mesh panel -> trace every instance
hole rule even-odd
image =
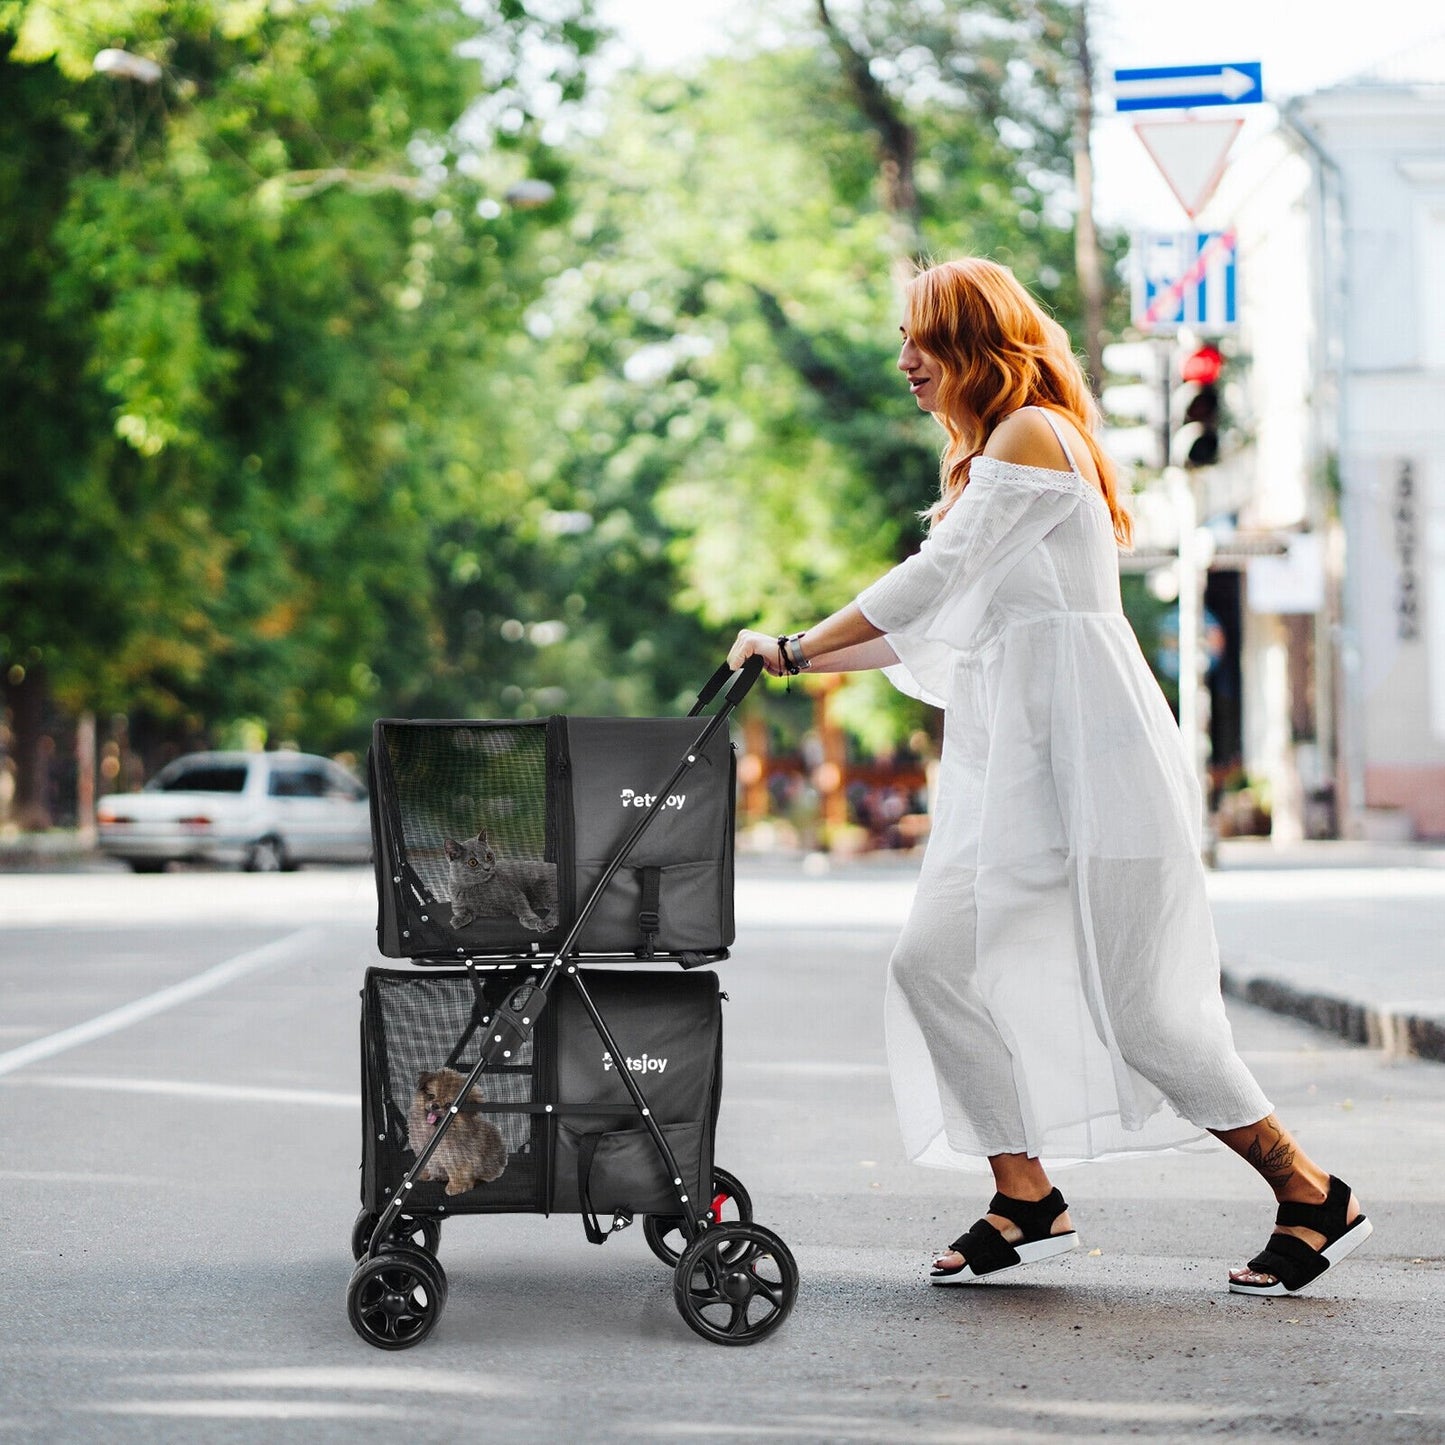
[[[433,898],[450,899],[451,889],[445,839],[467,840],[485,828],[500,857],[514,859],[555,859],[554,841],[549,835],[546,778],[546,724],[469,724],[453,726],[387,726],[384,735],[401,824],[405,858]]]
[[[384,1121],[384,1140],[376,1140],[381,1180],[393,1189],[415,1158],[408,1146],[408,1118],[419,1074],[451,1067],[466,1075],[479,1059],[486,1035],[482,1028],[469,1029],[473,1021],[491,1012],[491,1004],[473,1011],[478,998],[468,977],[377,977],[370,981],[374,991],[372,1076],[366,1086],[378,1100],[377,1116]],[[491,1122],[500,1133],[510,1155],[502,1175],[461,1195],[463,1206],[528,1207],[534,1202],[538,1181],[532,1114],[483,1110],[476,1117]],[[485,1070],[476,1087],[485,1103],[530,1104],[535,1097],[532,1042],[525,1043],[511,1060]],[[457,1196],[446,1197],[441,1183],[417,1183],[412,1193],[418,1205],[445,1201],[454,1208]],[[488,981],[495,998],[516,983],[510,973]]]

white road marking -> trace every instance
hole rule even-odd
[[[387,1368],[379,1362],[374,1366],[320,1366],[259,1368],[183,1374],[129,1374],[125,1382],[132,1386],[163,1386],[178,1389],[217,1389],[377,1391],[459,1395],[466,1397],[494,1398],[523,1394],[521,1385],[477,1375],[473,1367],[455,1370],[432,1368]]]
[[[896,922],[860,923],[850,930],[826,930],[812,924],[772,923],[765,925],[745,922],[739,926],[736,950],[749,952],[783,939],[790,950],[799,946],[791,935],[805,935],[819,950],[856,952],[877,957],[881,966],[887,962],[901,925]]]
[[[376,889],[370,868],[308,868],[298,873],[253,874],[213,871],[143,875],[98,873],[77,875],[0,874],[0,953],[7,947],[6,930],[93,930],[115,939],[118,931],[151,925],[214,926],[292,925],[297,917],[351,927],[376,915]],[[117,941],[133,953],[131,938],[121,932]]]
[[[153,1186],[162,1181],[153,1177],[118,1174],[89,1173],[74,1171],[44,1171],[0,1170],[0,1181],[99,1185],[132,1185]]]
[[[182,1419],[278,1420],[413,1419],[405,1407],[374,1404],[317,1401],[215,1399],[187,1401],[157,1401],[137,1400],[83,1404],[78,1408],[90,1413]]]
[[[113,1033],[210,992],[247,975],[280,964],[321,945],[329,935],[329,930],[312,926],[225,961],[191,977],[77,1025],[32,1041],[0,1055],[0,1076]]]
[[[8,1085],[32,1085],[41,1087],[169,1096],[228,1102],[260,1103],[354,1109],[360,1106],[360,1095],[311,1089],[223,1084],[180,1080],[161,1080],[81,1075],[58,1076],[46,1074],[10,1080]]]
[[[911,875],[881,878],[846,878],[838,874],[823,888],[787,878],[746,877],[737,879],[735,910],[739,930],[772,929],[781,918],[787,927],[844,931],[857,927],[876,930],[897,930],[906,921],[918,881]]]
[[[1288,903],[1319,902],[1353,904],[1376,900],[1445,900],[1445,869],[1361,868],[1319,868],[1315,869],[1271,869],[1210,871],[1206,876],[1208,894],[1212,902],[1239,902]]]
[[[889,1072],[887,1064],[822,1061],[781,1061],[740,1061],[727,1064],[729,1072],[757,1073],[798,1077],[834,1078],[869,1076],[886,1076]]]

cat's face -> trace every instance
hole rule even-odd
[[[497,859],[496,852],[490,844],[486,832],[482,831],[474,837],[459,843],[451,839],[445,839],[446,855],[452,866],[454,877],[459,873],[464,877],[483,879],[489,878],[496,870]]]
[[[465,1078],[459,1071],[447,1068],[433,1072],[423,1072],[418,1075],[417,1086],[417,1099],[423,1106],[427,1123],[434,1126],[457,1099]],[[474,1087],[471,1098],[479,1099],[479,1091]]]

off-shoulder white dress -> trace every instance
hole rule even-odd
[[[1070,471],[1055,471],[975,457],[968,487],[917,552],[858,596],[864,616],[886,633],[900,664],[885,670],[898,688],[946,710],[933,825],[911,914],[892,958],[885,1011],[891,1074],[907,1155],[924,1165],[981,1169],[990,1154],[1021,1151],[1059,1163],[1194,1145],[1207,1128],[1238,1128],[1269,1115],[1272,1107],[1236,1052],[1220,995],[1218,956],[1200,860],[1201,799],[1179,732],[1121,607],[1115,537],[1106,501],[1079,473],[1052,416]]]

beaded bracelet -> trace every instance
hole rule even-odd
[[[811,666],[811,660],[803,656],[800,642],[803,632],[782,635],[777,639],[779,650],[780,665],[789,677],[797,675]]]

